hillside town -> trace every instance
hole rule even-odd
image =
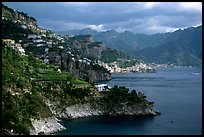
[[[64,36],[64,37],[54,34],[50,34],[47,36],[46,37],[42,34],[32,34],[28,35],[29,42],[28,43],[24,43],[22,44],[23,41],[21,40],[20,39],[18,43],[11,39],[2,39],[4,43],[11,47],[17,52],[21,55],[25,55],[25,51],[24,48],[28,46],[45,47],[44,49],[45,55],[42,56],[44,63],[49,63],[49,58],[47,58],[48,56],[49,48],[55,47],[61,49],[63,49],[64,48],[62,44],[67,36]],[[151,67],[146,64],[142,63],[136,64],[133,66],[124,68],[120,67],[118,62],[116,61],[115,61],[111,63],[106,63],[99,60],[93,62],[93,61],[87,58],[79,59],[75,58],[76,54],[75,56],[71,51],[66,52],[71,55],[73,61],[77,61],[90,65],[91,63],[95,65],[97,64],[105,68],[111,73],[123,73],[136,72],[140,73],[147,72],[151,73],[155,72],[155,69]]]
[[[65,41],[70,39],[74,37],[74,35],[66,35],[64,36],[58,35],[49,30],[44,29],[39,27],[35,18],[31,17],[30,17],[26,14],[25,13],[16,11],[5,6],[3,6],[2,20],[8,21],[12,21],[13,23],[18,24],[21,29],[26,30],[30,29],[31,33],[26,34],[28,35],[24,34],[23,35],[22,39],[15,40],[9,37],[2,39],[2,40],[6,45],[11,47],[22,56],[29,54],[34,55],[41,59],[45,63],[50,63],[49,57],[49,53],[51,49],[55,48],[56,49],[66,49],[65,52],[71,56],[72,61],[76,62],[76,61],[87,64],[88,65],[97,65],[101,66],[105,68],[111,73],[118,73],[139,72],[155,72],[155,69],[144,63],[138,63],[130,67],[126,67],[126,68],[120,66],[118,61],[116,61],[109,63],[104,62],[99,59],[97,60],[91,60],[88,58],[84,57],[80,57],[75,52],[74,54],[70,47],[67,47]],[[40,49],[41,51],[37,50],[36,54],[32,53],[36,51],[31,50],[30,51],[26,53],[27,48]],[[90,42],[94,42],[93,37],[89,37],[86,39]],[[124,60],[127,61],[131,61],[129,60]],[[77,48],[77,43],[76,46]]]

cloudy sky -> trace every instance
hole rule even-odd
[[[150,34],[173,31],[179,28],[185,28],[191,26],[197,26],[202,24],[202,2],[4,2],[5,5],[11,8],[28,13],[29,16],[32,16],[37,19],[37,23],[40,27],[54,31],[64,31],[72,29],[77,29],[90,28],[94,29],[98,31],[104,31],[110,29],[114,29],[117,31],[122,32],[126,30],[130,31],[134,33],[143,33]]]

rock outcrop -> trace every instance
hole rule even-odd
[[[80,61],[76,60],[73,59],[71,55],[65,52],[49,52],[49,59],[50,63],[52,63],[61,67],[61,69],[71,73],[77,76],[78,77],[82,78],[87,81],[93,83],[91,82],[102,81],[106,81],[111,79],[111,74],[105,68],[101,67],[98,65],[94,65],[93,63]]]
[[[32,124],[34,128],[35,129],[31,129],[30,132],[31,135],[45,134],[49,134],[63,130],[67,129],[59,123],[58,122],[59,120],[55,117],[51,117],[47,118],[38,120],[37,119],[33,120],[35,119],[31,119]]]
[[[113,116],[120,115],[154,115],[152,116],[160,115],[160,112],[154,110],[153,105],[149,105],[137,104],[128,105],[128,103],[123,103],[117,104],[111,107],[107,107],[107,104],[103,103],[102,103],[99,101],[93,101],[95,102],[81,104],[77,104],[69,106],[64,109],[61,109],[57,104],[53,102],[49,102],[49,104],[47,104],[54,115],[59,118],[63,118],[72,119],[85,117],[101,115],[109,115]]]

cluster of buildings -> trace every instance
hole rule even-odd
[[[128,68],[129,71],[132,72],[141,72],[141,73],[145,72],[154,73],[155,71],[155,69],[146,64],[142,63],[138,63],[140,64],[136,64],[133,66]]]
[[[49,48],[56,47],[62,49],[64,49],[63,44],[65,41],[65,39],[73,36],[63,36],[57,35],[48,30],[44,29],[38,27],[35,19],[32,17],[27,16],[27,14],[11,9],[3,5],[3,10],[2,19],[14,21],[16,23],[17,23],[21,24],[21,28],[28,29],[32,30],[33,34],[29,34],[27,37],[28,40],[23,42],[15,43],[15,41],[11,39],[5,39],[3,40],[6,44],[10,46],[22,55],[25,55],[25,50],[22,48],[25,47],[29,46],[44,47],[44,50],[45,54],[39,56],[44,60],[44,64],[49,62],[49,55],[48,57]],[[105,63],[100,61],[94,62],[86,58],[81,59],[77,58],[69,51],[73,61],[79,60],[77,61],[85,63],[89,65],[92,63],[93,65],[97,64],[105,68],[111,73],[117,72],[121,73],[132,72],[145,72],[148,70],[152,70],[152,68],[143,63],[137,64],[135,66],[123,68],[119,66],[117,61],[110,63]],[[86,41],[90,41],[94,42],[92,37],[87,37]]]
[[[28,36],[29,42],[25,44],[30,45],[36,45],[38,47],[45,46],[52,47],[54,45],[58,45],[65,42],[63,37],[61,37],[57,35],[51,33],[49,34],[41,33],[43,34],[29,34]],[[62,46],[59,48],[63,48]]]
[[[11,39],[2,39],[2,40],[5,44],[13,49],[21,55],[24,56],[25,55],[25,51],[23,47],[22,47],[20,43],[15,43],[15,41]]]
[[[124,68],[120,67],[117,61],[115,61],[111,63],[105,63],[101,61],[96,62],[101,66],[102,66],[107,69],[110,73],[121,73],[136,72],[155,72],[155,69],[151,67],[146,64],[142,63],[136,64],[133,66]]]
[[[21,27],[25,29],[29,29],[34,33],[43,34],[47,33],[47,30],[45,29],[41,29],[43,28],[38,27],[36,19],[27,15],[26,13],[17,11],[18,10],[12,9],[8,7],[3,4],[2,5],[2,20],[9,20],[15,23],[17,23],[21,24]]]

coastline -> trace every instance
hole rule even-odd
[[[59,120],[55,117],[54,116],[52,117],[46,118],[38,120],[36,119],[31,119],[32,124],[34,128],[35,129],[31,129],[30,131],[30,135],[38,135],[43,134],[41,135],[46,135],[61,131],[66,129],[65,127],[61,125],[58,121],[61,121]]]

